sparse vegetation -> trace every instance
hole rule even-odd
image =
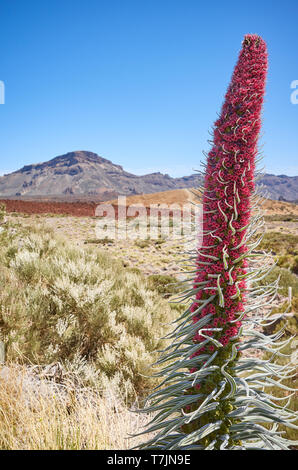
[[[157,240],[148,238],[146,239],[138,239],[134,242],[135,246],[142,249],[147,248],[154,247],[158,249],[162,248],[161,247],[165,242],[165,240],[161,237],[160,237],[156,239]]]
[[[101,239],[95,238],[87,239],[83,242],[86,244],[100,244],[104,245],[107,244],[111,243],[110,244],[114,243],[114,240],[106,237]]]
[[[284,215],[278,214],[275,214],[271,215],[265,215],[264,218],[266,222],[297,222],[298,220],[298,219],[297,215],[293,214],[282,214]]]
[[[0,235],[0,281],[6,285],[6,292],[0,293],[0,339],[6,342],[6,369],[10,371],[9,382],[0,374],[0,407],[2,411],[0,430],[0,448],[5,449],[126,449],[133,445],[127,434],[147,423],[148,416],[136,415],[130,411],[132,400],[139,395],[140,400],[153,381],[137,375],[149,372],[148,366],[156,357],[140,333],[142,318],[137,322],[132,318],[130,322],[119,314],[129,304],[137,317],[143,309],[141,305],[145,295],[145,314],[153,317],[153,330],[149,334],[155,340],[164,334],[165,324],[180,315],[174,303],[171,309],[163,299],[175,294],[179,289],[175,278],[166,274],[143,275],[142,253],[156,266],[160,262],[160,273],[169,265],[169,260],[175,260],[180,243],[169,245],[165,239],[145,240],[148,250],[137,246],[133,240],[129,249],[117,250],[117,244],[106,240],[103,244],[93,237],[89,218],[60,218],[64,225],[58,226],[55,217],[21,216],[16,219],[10,213],[8,229]],[[97,355],[92,347],[96,333],[96,322],[90,321],[91,311],[95,312],[87,302],[78,307],[82,299],[68,294],[64,289],[54,292],[52,286],[65,277],[64,267],[70,262],[80,266],[72,285],[83,292],[93,292],[96,282],[114,278],[117,297],[114,304],[107,305],[103,310],[107,313],[112,306],[118,303],[116,324],[128,332],[118,345],[114,335],[104,337],[109,352],[98,343]],[[294,296],[297,289],[297,278],[285,263],[298,258],[287,252],[286,246],[293,250],[293,243],[279,243],[279,236],[286,240],[287,235],[275,231],[277,235],[267,238],[266,252],[278,248],[281,260],[267,279],[268,284],[281,273],[280,294],[288,296],[288,286],[292,286]],[[41,365],[40,370],[46,369],[48,364],[60,364],[63,371],[63,382],[60,387],[53,378],[49,381],[43,378],[41,389],[54,390],[53,396],[39,393],[40,388],[36,389],[30,402],[20,383],[37,383],[31,368],[32,363]],[[70,324],[60,338],[57,330],[72,313],[77,320],[86,310],[86,320],[80,335],[74,333],[74,326]],[[131,279],[127,285],[135,287],[130,298],[124,293],[127,279]],[[133,252],[139,264],[135,267],[126,261]],[[297,328],[296,318],[291,318],[289,323],[292,334]],[[128,337],[129,343],[128,358],[122,352]],[[96,271],[92,278],[90,264],[95,259]],[[26,262],[20,263],[25,251],[31,253]],[[137,357],[140,349],[134,354],[134,344],[141,348],[141,360]],[[63,309],[55,311],[55,304],[60,299]],[[58,235],[70,232],[72,237],[66,240]],[[69,414],[69,399],[74,400],[73,411]],[[76,384],[77,394],[74,399],[71,382]],[[294,438],[294,432],[287,429],[287,437]],[[294,377],[286,384],[291,386],[296,385]],[[50,355],[47,348],[52,341],[53,349]],[[68,393],[60,395],[60,391],[65,387]],[[36,262],[30,263],[30,255],[33,259],[37,255]],[[69,282],[69,271],[66,267],[66,278]],[[116,285],[116,279],[120,280],[119,290]],[[276,397],[280,395],[275,390],[271,390]],[[85,267],[89,273],[81,275]],[[160,349],[160,343],[156,341],[155,347]],[[121,366],[116,367],[119,356]],[[111,396],[107,396],[107,389],[111,390]],[[128,400],[119,397],[119,392]],[[292,303],[297,304],[295,296]],[[101,351],[105,351],[101,359]]]
[[[271,314],[274,314],[289,311],[290,316],[264,329],[266,335],[277,333],[280,328],[285,328],[283,340],[293,337],[293,340],[288,345],[281,350],[281,353],[292,357],[292,362],[297,362],[297,345],[298,323],[298,298],[297,296],[292,299],[291,306],[286,302],[278,308],[272,310]],[[286,399],[289,395],[289,391],[281,389],[278,387],[273,387],[268,390],[269,393],[278,398],[284,397]],[[292,389],[297,389],[297,383],[298,375],[293,373],[293,376],[283,381],[284,385]],[[297,439],[297,431],[292,429],[281,426],[281,430],[285,432],[285,436],[289,439],[293,440]],[[295,411],[298,406],[298,393],[296,392],[292,398],[289,408]],[[279,364],[285,365],[288,361],[290,357],[278,357],[277,360]],[[270,359],[270,353],[266,353],[265,358]]]
[[[0,224],[3,223],[4,219],[5,219],[6,211],[6,206],[4,204],[0,204]]]
[[[261,332],[265,320],[262,306],[274,301],[276,296],[276,284],[266,289],[253,285],[253,279],[262,280],[268,272],[270,259],[254,249],[257,245],[246,243],[246,233],[254,234],[262,215],[256,211],[256,216],[250,220],[251,201],[254,196],[253,169],[261,123],[260,117],[267,69],[267,49],[262,37],[255,35],[246,35],[242,43],[242,48],[219,116],[214,125],[212,146],[205,163],[204,185],[202,189],[203,207],[203,240],[200,249],[192,253],[191,260],[192,285],[184,294],[184,299],[189,299],[188,307],[176,322],[170,336],[173,340],[170,346],[161,352],[160,361],[163,365],[159,375],[163,377],[165,387],[153,391],[149,396],[146,411],[157,413],[147,427],[148,432],[158,431],[154,437],[146,440],[140,447],[149,449],[172,450],[215,450],[286,449],[297,442],[288,440],[280,433],[279,424],[294,429],[293,421],[297,418],[285,402],[280,407],[274,403],[275,398],[267,393],[267,386],[283,388],[284,379],[291,379],[294,368],[289,360],[284,367],[273,360],[284,343],[279,343],[280,335],[266,336]],[[264,350],[270,352],[270,360],[265,360],[262,356]],[[238,153],[246,158],[238,159]],[[260,354],[255,361],[254,353]],[[253,123],[252,114],[257,119]]]
[[[265,285],[269,285],[273,283],[279,277],[279,292],[282,296],[287,297],[288,295],[288,291],[289,287],[292,287],[294,293],[298,291],[298,277],[290,271],[288,269],[275,266],[271,271],[259,284]]]
[[[285,234],[278,232],[268,232],[265,233],[261,242],[258,249],[263,249],[267,251],[272,251],[275,255],[287,254],[294,255],[294,256],[298,255],[298,235],[289,234]]]
[[[181,290],[181,286],[180,285],[174,277],[167,275],[150,275],[152,276],[148,276],[148,287],[153,290],[155,290],[161,294],[168,297],[172,294],[176,294],[177,293]]]
[[[135,246],[139,247],[137,248],[142,248],[142,249],[150,247],[152,244],[151,240],[150,239],[146,239],[142,240],[143,239],[137,239],[135,242]]]

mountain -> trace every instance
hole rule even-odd
[[[284,175],[280,175],[264,174],[260,180],[260,183],[264,185],[269,194],[269,198],[274,200],[287,201],[298,202],[298,176],[291,177]]]
[[[177,178],[173,178],[168,175],[159,172],[140,176],[127,172],[120,166],[92,152],[84,151],[75,151],[57,157],[43,163],[28,165],[15,172],[0,177],[0,197],[43,198],[47,197],[66,198],[81,198],[92,197],[103,200],[111,199],[119,194],[128,195],[157,192],[176,189],[197,187],[201,182],[201,178],[198,174]],[[290,177],[283,175],[278,176],[266,174],[258,182],[263,184],[270,198],[291,201],[298,200],[298,177]]]

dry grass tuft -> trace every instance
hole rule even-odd
[[[60,384],[38,377],[31,368],[20,366],[3,367],[0,371],[0,449],[5,450],[41,450],[128,449],[137,444],[139,438],[128,438],[130,434],[142,429],[148,420],[148,416],[131,411],[115,390],[109,389],[103,396],[94,388],[85,388],[71,382]]]

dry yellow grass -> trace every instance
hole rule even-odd
[[[180,189],[176,190],[172,190],[148,194],[129,196],[126,199],[128,205],[140,203],[148,207],[151,204],[180,204],[181,206],[190,202],[198,202],[198,197],[194,193],[196,189]],[[263,209],[266,211],[266,215],[298,215],[298,205],[293,203],[281,201],[276,201],[268,199],[264,199]],[[117,204],[117,199],[106,202]]]
[[[110,390],[103,397],[94,390],[81,388],[70,383],[62,386],[49,381],[37,379],[28,368],[12,366],[0,369],[0,449],[5,450],[71,450],[94,449],[98,450],[109,449],[128,449],[137,444],[143,438],[129,438],[129,434],[141,430],[148,420],[148,416],[132,412],[114,391]]]

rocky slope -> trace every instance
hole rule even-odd
[[[19,170],[7,175],[0,177],[0,197],[47,197],[74,198],[94,197],[104,200],[111,199],[119,194],[128,195],[157,192],[185,188],[197,187],[200,183],[200,176],[196,174],[179,178],[173,178],[166,174],[156,173],[139,176],[127,172],[120,166],[94,153],[86,151],[75,151],[57,157],[43,163],[28,165]],[[283,175],[277,176],[265,174],[260,181],[264,186],[270,198],[291,201],[298,200],[298,177],[290,177]]]

